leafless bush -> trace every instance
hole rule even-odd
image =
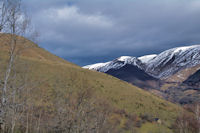
[[[176,133],[200,133],[200,108],[199,104],[197,104],[193,105],[189,110],[193,112],[190,112],[192,113],[184,112],[176,119],[174,126],[174,129]]]

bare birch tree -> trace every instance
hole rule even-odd
[[[0,31],[4,33],[0,37],[5,36],[7,37],[6,44],[8,48],[8,58],[6,68],[3,79],[2,78],[1,93],[0,112],[0,116],[1,124],[3,132],[5,132],[6,125],[9,118],[5,118],[10,115],[11,119],[10,121],[11,129],[9,132],[13,133],[15,128],[16,122],[16,121],[20,115],[16,113],[19,107],[25,103],[20,103],[19,97],[17,97],[21,91],[21,90],[25,88],[26,84],[25,81],[21,82],[22,83],[17,83],[16,66],[16,61],[22,49],[17,45],[23,45],[23,38],[20,36],[24,36],[28,27],[29,23],[29,19],[27,17],[23,12],[21,6],[21,1],[19,0],[1,0],[0,3]]]

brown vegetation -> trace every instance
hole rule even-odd
[[[192,112],[190,113],[186,112],[182,112],[181,114],[176,120],[174,125],[174,129],[175,133],[200,133],[200,106],[199,104],[196,104],[192,105],[185,107],[188,111]]]

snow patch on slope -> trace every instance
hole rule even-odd
[[[83,68],[91,70],[98,70],[100,68],[105,66],[111,62],[107,62],[105,63],[98,63],[90,65],[84,66]]]
[[[122,56],[118,58],[117,59],[117,60],[122,61],[126,61],[132,59],[130,58],[134,58],[130,56]]]
[[[194,47],[199,47],[200,45],[194,45],[190,46],[187,46],[174,48],[170,50],[173,50],[174,49],[174,53],[183,52],[184,52],[189,49],[196,48]]]
[[[139,57],[138,58],[142,63],[146,63],[146,64],[151,60],[157,56],[156,54],[151,54],[153,55],[147,55]]]

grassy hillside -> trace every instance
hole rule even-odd
[[[143,90],[125,82],[113,77],[106,74],[83,69],[78,66],[68,62],[46,51],[30,41],[26,40],[23,46],[18,46],[21,48],[27,47],[21,53],[17,63],[21,65],[17,70],[18,74],[26,69],[27,71],[28,79],[34,84],[38,84],[36,88],[37,91],[33,92],[34,98],[34,102],[41,106],[47,106],[48,110],[56,99],[58,103],[62,99],[63,99],[70,89],[78,90],[81,89],[89,88],[94,91],[95,96],[104,100],[109,103],[112,108],[119,110],[123,110],[128,113],[133,113],[139,116],[146,115],[146,114],[154,118],[158,118],[162,120],[162,125],[165,127],[169,127],[175,119],[180,111],[182,109],[176,105],[169,102],[163,100]],[[7,34],[2,38],[1,36],[0,43],[1,48],[0,51],[0,63],[1,71],[5,70],[5,63],[8,58],[8,48],[6,44],[7,40]],[[120,119],[121,126],[123,126],[123,119],[124,118]],[[144,129],[145,131],[145,123],[141,130]],[[24,41],[24,38],[19,39]],[[152,125],[146,124],[149,127]],[[23,65],[25,67],[20,67]],[[156,127],[154,125],[151,127]],[[43,98],[43,101],[40,99]]]

